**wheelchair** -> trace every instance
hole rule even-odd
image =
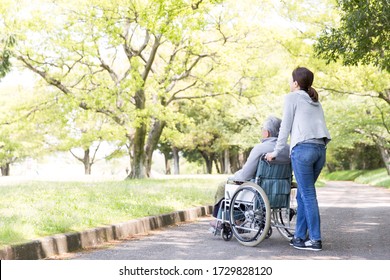
[[[297,187],[296,183],[292,182],[292,169],[290,163],[277,163],[265,161],[264,155],[260,158],[255,178],[249,181],[242,182],[229,179],[225,185],[225,194],[220,207],[220,214],[216,222],[216,228],[214,235],[220,234],[223,240],[227,241],[231,240],[233,236],[243,245],[248,246],[256,246],[265,239],[270,237],[274,227],[280,233],[282,237],[289,241],[294,237],[297,210],[296,195]]]

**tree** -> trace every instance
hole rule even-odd
[[[121,148],[124,144],[125,140],[123,131],[122,131],[104,115],[78,108],[74,109],[70,112],[63,111],[62,114],[66,121],[62,122],[57,120],[50,124],[50,127],[56,126],[51,131],[51,135],[56,138],[51,141],[53,142],[52,149],[62,151],[69,151],[73,157],[83,164],[85,176],[92,174],[92,166],[98,161],[104,159],[109,159],[123,155]],[[101,151],[102,144],[105,146],[103,155]],[[59,104],[64,110],[64,103]]]
[[[285,43],[291,54],[308,64],[316,74],[315,87],[320,91],[321,99],[325,109],[333,140],[329,146],[329,159],[339,161],[340,150],[354,151],[357,155],[361,147],[370,147],[374,144],[381,151],[382,155],[388,153],[388,142],[390,138],[387,132],[387,124],[380,119],[383,111],[383,101],[390,105],[390,79],[386,70],[388,66],[389,50],[389,24],[388,20],[389,8],[389,1],[359,1],[341,0],[337,9],[333,9],[332,5],[326,6],[327,10],[323,14],[327,17],[320,17],[310,14],[315,7],[313,6],[306,10],[310,13],[301,18],[304,13],[291,11],[297,11],[295,2],[286,2],[287,11],[298,30],[298,35],[307,36],[302,42],[310,42],[310,45],[306,44],[296,44],[295,38],[290,45]],[[389,167],[388,159],[382,156],[384,166]],[[322,1],[318,7],[325,5],[327,1]],[[352,161],[355,155],[351,154],[348,160]],[[377,130],[376,140],[374,141],[373,134]],[[363,114],[366,110],[370,111],[371,115]],[[309,48],[301,49],[305,45]],[[340,24],[338,19],[341,14]],[[355,99],[350,95],[356,95]],[[378,69],[378,65],[382,70]]]
[[[386,117],[389,113],[389,107],[381,100],[377,100],[370,97],[362,97],[354,95],[347,95],[344,98],[339,96],[339,101],[334,104],[335,108],[334,112],[338,113],[338,117],[331,116],[331,120],[335,122],[333,125],[336,129],[334,134],[332,135],[336,141],[333,145],[328,162],[336,166],[338,165],[345,169],[354,169],[358,168],[365,169],[369,169],[381,167],[385,167],[390,176],[390,132],[389,128],[390,124]],[[342,118],[341,115],[348,116]],[[373,148],[377,149],[373,153]]]
[[[17,21],[13,10],[24,9],[23,5],[14,6],[4,17],[8,35],[13,28],[18,37],[13,52],[21,64],[32,71],[56,91],[58,101],[69,106],[71,111],[80,109],[91,115],[98,113],[109,119],[114,129],[118,129],[127,138],[132,178],[148,176],[151,170],[152,155],[158,144],[171,147],[178,163],[178,150],[207,153],[209,171],[214,163],[222,173],[240,166],[238,161],[228,163],[226,159],[237,157],[258,142],[258,132],[262,120],[271,113],[281,117],[282,95],[288,92],[287,78],[296,65],[306,65],[316,73],[315,87],[319,87],[324,107],[335,95],[328,92],[348,92],[350,82],[355,83],[354,74],[365,82],[365,86],[352,91],[365,95],[386,96],[387,78],[378,79],[379,75],[370,76],[375,82],[366,78],[356,67],[344,68],[338,63],[326,65],[323,60],[315,57],[313,51],[314,40],[325,23],[333,20],[325,0],[313,6],[310,0],[296,1],[238,1],[228,0],[221,4],[217,1],[107,0],[78,1],[77,10],[73,1],[41,1],[44,5],[29,8],[29,16]],[[332,115],[333,109],[328,105],[327,115]]]
[[[389,42],[390,36],[390,24],[387,17],[390,12],[390,1],[363,1],[339,0],[336,12],[340,17],[339,21],[332,21],[324,28],[315,45],[315,50],[318,57],[326,60],[327,66],[325,72],[327,78],[322,81],[323,89],[334,94],[342,101],[334,106],[342,106],[342,110],[349,118],[339,118],[336,113],[331,117],[335,119],[336,133],[349,131],[349,136],[342,138],[344,143],[350,143],[349,149],[353,146],[358,147],[375,145],[380,153],[383,164],[390,176],[389,145],[390,141],[389,124],[384,116],[389,109],[385,107],[390,105],[390,46]],[[339,65],[340,61],[345,67]]]
[[[236,171],[228,166],[237,166],[237,160],[230,156],[234,155],[239,156],[236,150],[238,146],[241,152],[252,148],[255,144],[259,143],[261,132],[261,124],[266,115],[248,102],[247,98],[237,99],[235,95],[227,95],[209,100],[200,100],[183,104],[183,111],[186,111],[190,120],[187,124],[179,126],[182,133],[182,142],[176,142],[176,146],[180,149],[184,151],[184,156],[190,161],[194,162],[198,161],[202,158],[205,164],[207,173],[211,173],[214,166],[218,173],[230,173]],[[240,109],[245,107],[245,110]]]
[[[15,37],[12,32],[5,32],[6,28],[5,27],[5,23],[3,17],[3,15],[12,4],[13,3],[7,2],[3,3],[1,3],[0,8],[0,30],[2,30],[0,36],[0,81],[10,70],[12,65],[11,62],[12,53],[12,49],[15,44]]]
[[[388,118],[384,117],[389,113],[389,104],[380,97],[382,92],[390,87],[390,73],[381,70],[374,66],[363,66],[358,67],[350,66],[343,66],[338,63],[330,63],[323,72],[319,73],[319,82],[321,87],[317,90],[328,93],[324,97],[327,101],[324,107],[324,110],[332,113],[327,115],[328,124],[332,127],[332,141],[329,150],[329,162],[334,161],[336,166],[340,158],[341,150],[349,151],[350,155],[346,161],[350,160],[350,166],[354,166],[354,159],[363,146],[370,150],[370,146],[374,146],[381,152],[377,155],[382,161],[382,166],[386,167],[389,173],[389,159],[386,155],[390,152],[389,148],[390,138]]]
[[[206,40],[200,31],[206,31],[208,22],[205,16],[210,4],[218,1],[196,1],[191,5],[185,1],[97,1],[86,1],[85,6],[79,5],[78,10],[72,10],[67,14],[61,9],[66,16],[56,20],[56,26],[50,26],[48,18],[33,19],[33,24],[25,23],[28,28],[35,27],[34,32],[38,32],[42,39],[39,47],[34,45],[34,38],[24,38],[25,45],[19,45],[17,58],[28,68],[40,76],[50,85],[55,87],[68,97],[69,101],[85,110],[91,110],[104,114],[126,129],[126,135],[132,145],[131,177],[138,178],[148,176],[150,172],[151,156],[157,145],[159,137],[174,111],[168,109],[176,100],[187,98],[185,92],[197,84],[201,84],[201,78],[211,71],[211,54],[201,39]],[[45,23],[47,27],[41,33],[40,29]],[[209,59],[208,63],[199,66],[205,59]],[[47,4],[46,9],[53,4]]]
[[[12,57],[11,49],[15,43],[15,41],[14,36],[11,35],[7,37],[0,38],[0,79],[2,78],[10,71],[11,67],[11,55]]]
[[[335,27],[329,26],[325,28],[316,45],[316,49],[318,54],[329,62],[343,59],[344,65],[372,64],[390,72],[390,23],[389,19],[390,9],[390,2],[387,0],[368,0],[364,1],[348,0],[338,0],[338,8],[341,16],[339,26]]]
[[[9,176],[11,172],[11,165],[28,157],[36,157],[42,154],[44,148],[43,144],[45,139],[46,131],[44,125],[33,121],[38,107],[42,107],[47,101],[39,101],[39,105],[31,97],[31,93],[26,87],[17,88],[12,86],[3,88],[0,92],[0,121],[0,167],[2,176]],[[24,100],[21,105],[20,100]]]
[[[273,9],[268,9],[265,1],[260,4],[248,1],[244,3],[240,2],[231,3],[225,11],[237,11],[237,14],[245,14],[245,18],[233,17],[232,22],[239,22],[235,27],[242,36],[233,44],[223,45],[218,55],[218,63],[214,65],[214,70],[208,81],[221,79],[220,88],[226,93],[223,97],[224,102],[219,101],[215,98],[197,104],[193,101],[182,106],[183,110],[196,125],[188,127],[188,131],[182,130],[180,132],[190,134],[187,144],[180,147],[185,150],[184,156],[195,161],[199,159],[199,151],[203,154],[209,173],[212,168],[212,164],[217,162],[217,168],[221,172],[233,172],[241,167],[237,156],[243,154],[259,141],[262,121],[271,113],[280,117],[281,113],[282,101],[281,95],[288,91],[287,78],[293,68],[297,66],[297,61],[307,64],[317,64],[318,60],[312,58],[312,43],[308,40],[316,29],[308,25],[317,23],[308,23],[307,32],[303,34],[298,30],[293,30],[275,27],[261,21],[258,15],[263,13],[269,15],[273,13]],[[319,9],[313,17],[314,8],[307,12],[307,16],[302,16],[302,20],[311,19],[321,20]],[[220,76],[230,77],[228,82]],[[296,6],[297,11],[288,14],[296,15],[299,10]],[[235,40],[236,36],[231,36],[229,40]],[[226,20],[227,16],[223,15],[219,17]],[[300,22],[301,26],[307,22]],[[225,24],[220,26],[226,28]]]

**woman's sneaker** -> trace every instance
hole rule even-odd
[[[295,237],[290,241],[290,245],[295,247],[296,248],[303,248],[305,246],[305,242],[304,240],[300,238],[295,238]]]
[[[321,251],[322,249],[322,244],[321,240],[316,241],[310,240],[303,241],[302,239],[298,238],[294,238],[294,239],[290,241],[290,246],[291,244],[294,248],[302,250]]]
[[[305,242],[305,246],[304,248],[300,248],[302,249],[316,251],[321,251],[322,249],[322,244],[321,240],[316,241],[310,240],[309,240]]]

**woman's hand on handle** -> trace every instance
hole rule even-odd
[[[271,161],[275,159],[274,155],[272,153],[268,153],[265,155],[265,159],[268,161]]]

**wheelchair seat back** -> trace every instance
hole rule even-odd
[[[289,207],[289,196],[291,188],[292,178],[292,170],[291,163],[276,163],[270,162],[263,160],[259,160],[255,180],[256,184],[263,188],[268,197],[270,204],[271,208],[285,208]]]

